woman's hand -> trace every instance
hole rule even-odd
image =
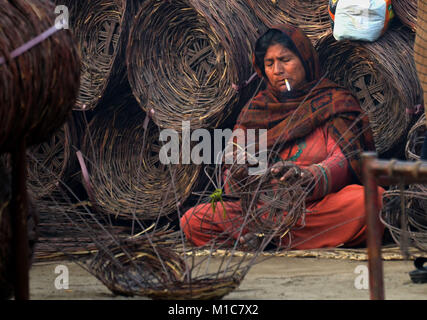
[[[308,186],[314,179],[314,178],[311,172],[296,165],[292,162],[286,161],[279,161],[274,164],[270,169],[273,176],[279,178],[279,182],[292,181],[302,181],[302,185]]]
[[[253,161],[251,162],[248,160],[251,155],[245,151],[241,150],[231,152],[223,156],[223,167],[229,171],[233,179],[237,181],[241,181],[247,178],[249,174],[249,168],[257,166],[259,164],[254,164]]]

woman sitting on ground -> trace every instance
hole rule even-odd
[[[369,123],[358,102],[349,91],[321,76],[318,57],[316,52],[309,39],[299,29],[286,25],[280,25],[270,29],[256,41],[254,57],[254,66],[258,74],[267,83],[267,88],[259,93],[240,113],[235,129],[267,129],[267,148],[280,146],[279,153],[281,158],[299,167],[298,174],[305,178],[310,177],[316,182],[306,202],[305,220],[303,225],[293,229],[280,241],[283,247],[294,249],[308,249],[343,246],[352,247],[364,244],[366,237],[366,229],[364,199],[364,188],[360,185],[361,177],[361,153],[366,150],[374,150],[372,134],[369,128]],[[243,235],[248,232],[245,228],[241,231],[244,215],[239,201],[226,201],[216,203],[216,211],[209,203],[201,204],[187,211],[181,219],[180,224],[188,240],[197,246],[204,246],[212,240],[219,242],[231,239],[245,241]],[[280,173],[287,162],[279,161],[270,170]],[[383,188],[378,191],[382,197]]]

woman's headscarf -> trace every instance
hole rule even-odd
[[[247,105],[241,111],[235,128],[250,129],[267,129],[267,144],[268,148],[278,151],[297,139],[305,137],[319,127],[327,126],[329,133],[335,140],[348,160],[354,175],[361,181],[361,168],[360,153],[365,150],[374,150],[374,145],[372,133],[369,127],[369,121],[361,108],[357,99],[346,89],[325,78],[321,78],[318,55],[310,41],[300,29],[287,25],[279,25],[272,28],[280,31],[294,43],[302,62],[306,69],[306,83],[300,89],[282,93],[276,91],[269,84],[268,79],[264,79],[267,83],[267,89],[262,91]],[[262,66],[256,65],[254,57],[254,67],[260,77],[263,77],[261,70]]]

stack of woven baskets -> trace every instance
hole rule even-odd
[[[70,143],[81,148],[83,159],[83,164],[88,170],[89,181],[82,182],[94,190],[92,200],[100,211],[116,218],[150,220],[175,213],[190,195],[201,175],[201,165],[166,166],[159,163],[159,131],[163,129],[174,129],[181,136],[183,121],[189,121],[192,129],[203,128],[214,129],[223,124],[225,119],[253,96],[258,82],[242,85],[254,72],[251,65],[251,48],[255,40],[266,28],[245,1],[226,2],[224,10],[222,1],[144,1],[100,0],[95,1],[69,1],[64,3],[70,8],[70,27],[78,43],[82,58],[80,90],[74,113],[85,111],[86,123],[76,135],[80,141]],[[75,148],[68,148],[69,155],[75,164]],[[51,143],[48,154],[53,154],[55,143]],[[63,153],[55,161],[62,161]]]
[[[246,82],[254,73],[251,63],[251,48],[257,37],[267,29],[245,1],[194,1],[190,0],[168,1],[107,0],[85,1],[57,0],[56,4],[68,7],[70,16],[69,27],[75,38],[82,59],[79,91],[71,120],[46,143],[36,146],[31,153],[30,177],[36,186],[49,185],[43,192],[37,192],[41,217],[41,239],[37,259],[43,260],[61,257],[55,251],[61,251],[68,256],[90,255],[97,252],[89,269],[115,293],[148,295],[159,299],[168,297],[207,298],[221,297],[236,287],[248,270],[247,263],[223,264],[221,271],[193,274],[193,259],[177,258],[172,250],[177,244],[167,241],[169,248],[159,247],[156,241],[161,218],[176,219],[202,176],[203,165],[187,164],[178,165],[161,163],[159,157],[160,148],[159,134],[162,129],[174,129],[181,140],[183,120],[190,122],[192,130],[199,128],[215,129],[221,125],[253,96],[260,81]],[[147,266],[147,262],[156,278],[154,282],[142,282],[142,287],[127,288],[119,277],[132,276],[135,265]],[[129,246],[120,238],[125,235],[131,236],[149,226],[155,226],[151,238],[146,238],[145,245]],[[111,279],[111,257],[124,255],[115,265],[121,273]],[[70,188],[69,180],[77,177],[85,190]],[[107,245],[107,239],[117,236],[118,241]]]
[[[123,223],[142,228],[164,218],[176,221],[203,176],[203,166],[194,164],[176,165],[164,164],[159,161],[160,143],[159,134],[162,129],[174,129],[181,136],[184,121],[189,121],[192,130],[200,128],[214,129],[229,124],[233,126],[233,118],[258,90],[259,81],[247,81],[254,73],[251,63],[252,49],[256,40],[270,26],[281,23],[288,23],[301,28],[309,37],[318,50],[323,70],[328,77],[351,90],[369,116],[378,152],[383,155],[401,155],[410,127],[417,119],[407,111],[422,103],[422,90],[413,56],[416,25],[416,1],[395,1],[395,11],[399,18],[379,40],[373,43],[347,41],[337,42],[332,36],[327,0],[305,1],[288,0],[262,1],[184,0],[169,1],[159,0],[55,0],[57,4],[68,6],[70,19],[69,24],[81,56],[80,68],[76,67],[77,58],[69,50],[55,51],[52,46],[71,46],[69,38],[57,41],[61,33],[44,42],[52,54],[43,56],[38,50],[0,66],[0,75],[5,84],[0,111],[0,151],[9,151],[18,139],[25,136],[28,144],[36,144],[29,152],[29,188],[35,196],[41,210],[43,224],[42,235],[47,239],[54,225],[48,222],[52,212],[63,207],[63,216],[54,220],[59,230],[63,230],[86,203],[84,216],[96,216],[101,221],[114,225]],[[35,30],[33,36],[48,28],[50,19],[25,21],[19,8],[0,8],[0,14],[16,12],[17,18],[2,19],[12,35],[4,39],[0,36],[0,56],[7,57],[11,50],[29,39],[25,33],[11,26],[18,21],[28,22]],[[171,297],[178,291],[188,297],[211,296],[202,290],[204,278],[199,289],[192,291],[182,282],[166,294],[149,288],[137,289],[156,298]],[[114,290],[128,294],[130,289],[107,277],[113,267],[99,264],[91,269]],[[188,275],[180,260],[173,258],[177,279]],[[117,255],[117,247],[112,245],[96,256],[104,263],[105,254]],[[124,269],[133,261],[132,254],[142,253],[136,249],[121,262]],[[234,278],[224,278],[227,289],[237,286]],[[77,179],[85,189],[70,188],[70,182]],[[27,10],[39,8],[21,0],[22,9]],[[417,141],[409,149],[415,155],[420,148]],[[95,242],[88,237],[87,248],[96,248]],[[122,252],[133,251],[133,246],[122,245]],[[68,61],[59,68],[52,61]],[[18,105],[24,110],[20,113],[12,107]],[[44,78],[36,78],[43,67]],[[170,252],[162,253],[159,257],[169,257]],[[147,249],[145,253],[151,257],[155,254]],[[285,221],[284,226],[292,225],[292,221]],[[39,256],[52,256],[50,251]],[[68,118],[72,107],[74,117]],[[205,285],[215,287],[208,280]],[[29,79],[30,87],[22,78]],[[19,71],[23,77],[15,78]],[[224,292],[220,285],[217,292]],[[72,203],[63,201],[72,198]]]

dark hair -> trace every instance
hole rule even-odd
[[[308,75],[305,61],[302,59],[300,54],[294,43],[286,34],[281,31],[277,29],[270,29],[265,33],[256,41],[255,48],[255,62],[260,69],[264,77],[266,77],[265,71],[264,60],[265,55],[267,51],[270,46],[275,44],[279,44],[283,46],[291,51],[298,56],[302,63],[306,72],[306,75]]]

